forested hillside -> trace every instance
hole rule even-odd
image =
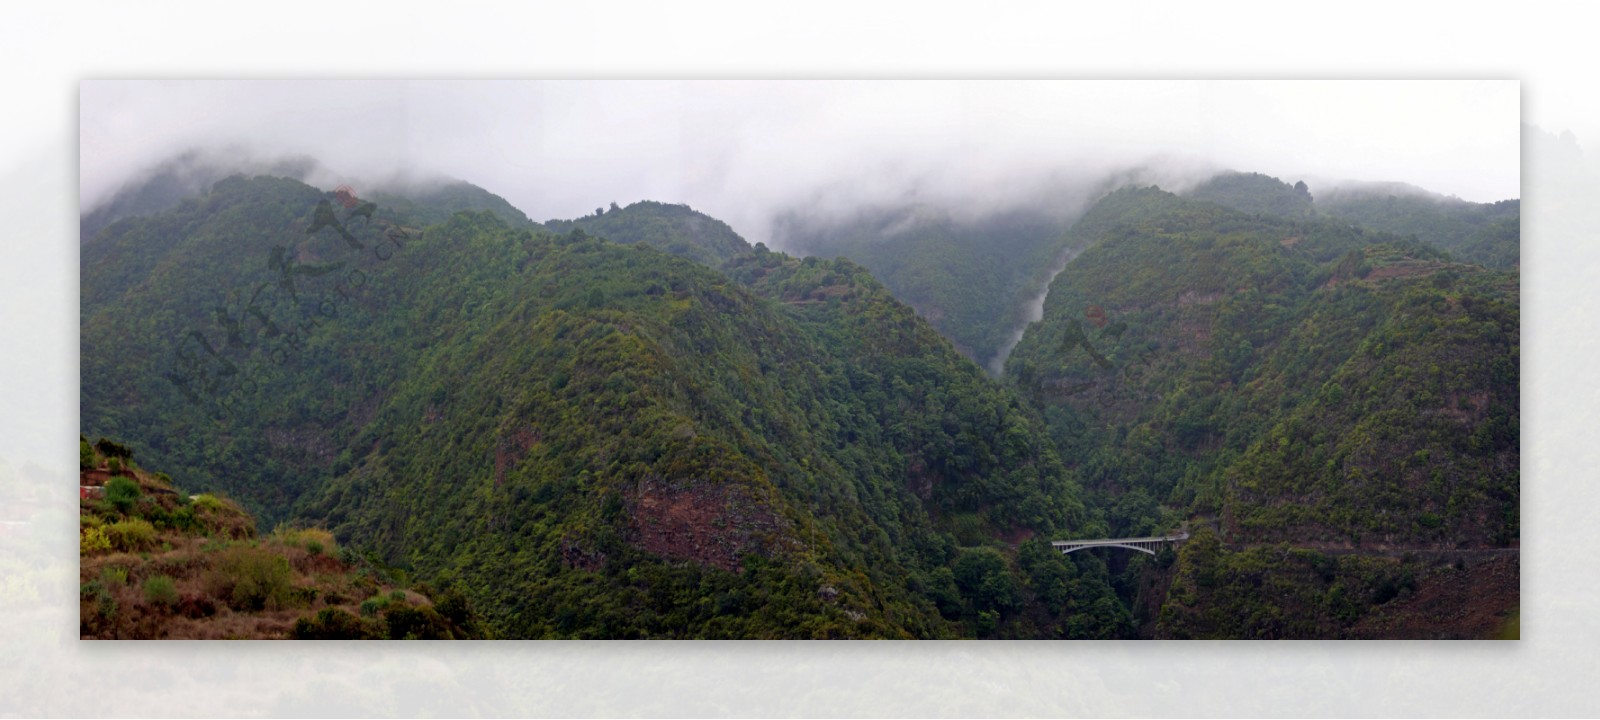
[[[1053,281],[1043,321],[1031,327],[1008,364],[1008,377],[1042,408],[1063,457],[1082,474],[1091,506],[1105,507],[1114,534],[1142,534],[1190,517],[1215,519],[1224,540],[1237,547],[1277,542],[1318,549],[1487,549],[1515,544],[1518,536],[1518,276],[1456,261],[1428,245],[1335,222],[1245,214],[1149,188],[1117,191],[1092,209],[1072,232],[1090,247]],[[1273,593],[1240,593],[1252,603],[1268,602]],[[1203,544],[1190,543],[1179,556],[1181,564]],[[1274,609],[1281,614],[1306,610],[1295,606]]]
[[[337,326],[360,323],[378,314],[368,287],[376,268],[387,264],[418,230],[409,219],[367,202],[346,208],[340,199],[288,178],[235,176],[161,214],[113,223],[82,253],[81,413],[89,433],[127,439],[154,466],[161,467],[188,486],[227,492],[270,524],[286,517],[290,506],[338,456],[354,419],[371,410],[361,405],[388,384],[404,358],[401,348],[334,347],[320,340]],[[316,369],[338,367],[340,375],[324,378]]]
[[[82,427],[86,437],[116,437],[184,488],[234,497],[253,537],[281,523],[328,528],[345,558],[475,609],[472,633],[531,638],[789,638],[1454,637],[1488,635],[1515,605],[1520,485],[1518,273],[1469,256],[1471,247],[1516,247],[1515,200],[1472,214],[1416,216],[1335,199],[1261,175],[1229,174],[1180,197],[1149,186],[1109,192],[1073,223],[1022,209],[965,220],[929,207],[864,212],[844,222],[788,217],[777,233],[811,258],[774,252],[687,206],[645,201],[569,221],[533,222],[495,194],[464,183],[427,184],[358,197],[278,176],[228,177],[163,209],[140,203],[165,191],[129,189],[141,211],[108,223],[82,246]],[[1190,529],[1190,542],[1154,557],[1052,550],[1051,539],[1147,535]],[[998,380],[977,365],[1001,347],[1022,306],[1067,250],[1073,252]],[[88,523],[168,522],[185,504],[148,475],[131,475],[163,500],[135,511],[87,505]],[[394,635],[373,618],[331,605],[305,633]],[[157,636],[177,618],[149,605],[134,629],[97,623],[84,634]],[[87,574],[95,603],[138,601]],[[292,562],[316,562],[269,536]]]
[[[168,159],[147,171],[92,208],[86,208],[80,219],[81,240],[85,245],[93,243],[104,228],[122,219],[149,216],[175,207],[186,199],[204,194],[218,181],[237,174],[259,174],[303,180],[320,169],[312,158],[288,158],[266,162],[254,162],[233,158],[225,160],[210,153],[189,151]]]
[[[597,207],[595,214],[571,220],[549,220],[544,226],[559,234],[576,228],[621,244],[648,243],[675,255],[713,266],[751,249],[749,244],[724,223],[685,206],[649,201],[639,201],[624,208],[612,203],[609,210]]]
[[[287,179],[235,178],[173,211],[115,228],[86,262],[84,293],[116,299],[84,303],[83,422],[87,433],[122,437],[189,487],[224,490],[267,519],[328,523],[342,543],[472,600],[493,633],[511,637],[1119,637],[1133,629],[1098,559],[1065,559],[1042,544],[1054,536],[1098,530],[1033,412],[1007,388],[994,384],[860,268],[844,261],[800,260],[758,249],[728,265],[739,281],[641,242],[624,246],[575,230],[558,234],[517,227],[488,212],[464,212],[426,226],[427,203],[350,203]],[[106,256],[139,259],[132,271]]]
[[[1404,183],[1345,183],[1314,191],[1302,181],[1290,185],[1272,177],[1256,173],[1221,173],[1191,190],[1187,197],[1212,202],[1250,214],[1262,214],[1288,218],[1320,217],[1350,223],[1366,229],[1418,240],[1450,254],[1454,259],[1493,268],[1514,268],[1520,264],[1520,200],[1512,199],[1491,203],[1475,203],[1432,193]]]
[[[1273,177],[1257,173],[1226,172],[1216,175],[1192,189],[1187,195],[1192,198],[1212,202],[1252,214],[1263,214],[1289,218],[1304,218],[1314,215],[1313,200],[1306,182],[1297,181],[1293,187]]]
[[[1413,188],[1392,188],[1376,185],[1344,188],[1324,193],[1318,198],[1317,207],[1323,214],[1376,230],[1415,237],[1449,252],[1458,259],[1495,268],[1514,268],[1520,265],[1520,200],[1513,199],[1492,203],[1475,203],[1418,192]]]
[[[1065,208],[1040,209],[1020,208],[961,219],[940,208],[926,205],[867,209],[832,220],[792,214],[778,218],[774,228],[774,241],[798,253],[826,257],[846,257],[870,270],[897,298],[913,307],[966,356],[987,367],[1023,320],[1025,301],[1041,292],[1053,262],[1068,248],[1063,242],[1070,215]]]

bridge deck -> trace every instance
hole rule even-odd
[[[1172,535],[1132,538],[1116,538],[1054,541],[1051,544],[1065,554],[1093,547],[1119,547],[1155,555],[1163,544],[1181,542],[1189,537],[1187,531]]]
[[[1185,540],[1190,536],[1186,533],[1174,534],[1176,535],[1129,538],[1090,539],[1080,540],[1065,540],[1053,541],[1051,545],[1059,547],[1066,546],[1111,545],[1160,542],[1173,542]]]

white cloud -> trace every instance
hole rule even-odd
[[[1030,191],[1044,176],[1080,176],[1159,157],[1178,165],[1260,171],[1288,179],[1309,176],[1403,181],[1475,201],[1519,197],[1519,84],[1507,81],[385,81],[88,81],[81,88],[81,190],[85,209],[108,196],[142,168],[193,146],[243,146],[258,154],[305,154],[352,178],[381,178],[400,170],[442,173],[472,182],[502,195],[536,219],[577,216],[607,203],[648,199],[686,203],[728,221],[753,240],[764,240],[771,213],[798,202],[858,203],[904,197],[907,193],[990,205]]]

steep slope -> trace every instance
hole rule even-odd
[[[1306,184],[1302,180],[1291,186],[1273,177],[1258,173],[1226,172],[1213,177],[1190,190],[1186,195],[1197,200],[1212,202],[1250,214],[1263,214],[1289,218],[1308,218],[1314,214],[1313,199]]]
[[[205,164],[197,166],[180,158],[163,165],[146,181],[129,186],[81,220],[82,244],[93,247],[80,254],[83,316],[138,285],[163,261],[171,261],[178,239],[191,235],[225,235],[232,232],[257,232],[263,225],[278,228],[295,212],[295,220],[313,190],[297,179],[317,167],[310,159],[263,166],[261,175],[239,173],[234,165]],[[350,194],[330,196],[330,211],[351,215],[357,225],[371,219],[366,203],[382,208],[388,218],[403,218],[410,226],[440,222],[460,211],[489,211],[517,228],[531,228],[537,225],[499,196],[463,181],[441,180],[398,186],[358,198]],[[264,192],[275,198],[280,206],[269,209],[260,204]],[[280,172],[287,168],[301,171],[296,176]],[[278,185],[268,192],[266,184]],[[314,219],[306,217],[308,229]]]
[[[750,251],[750,245],[723,222],[693,210],[687,206],[647,201],[640,201],[621,209],[613,202],[608,213],[604,208],[597,209],[596,214],[572,220],[550,220],[544,224],[550,230],[561,233],[576,229],[619,243],[648,243],[674,255],[687,258],[714,267],[734,256]]]
[[[1413,188],[1378,186],[1350,186],[1319,194],[1316,208],[1322,214],[1375,230],[1416,238],[1447,251],[1460,260],[1497,268],[1514,268],[1520,264],[1520,201],[1514,199],[1491,203],[1476,203],[1417,191]]]
[[[506,293],[480,310],[495,321],[450,349],[426,350],[417,363],[434,369],[386,402],[368,435],[353,444],[378,446],[309,513],[327,517],[359,544],[382,547],[426,576],[456,576],[482,598],[486,613],[518,636],[922,636],[954,633],[915,580],[959,558],[955,541],[935,528],[941,511],[962,512],[968,545],[995,533],[1047,533],[1073,519],[1059,495],[1070,492],[1052,455],[1024,439],[1012,459],[1032,469],[995,478],[996,459],[956,441],[995,443],[1010,411],[991,385],[964,386],[980,405],[934,415],[936,434],[884,426],[858,392],[866,378],[821,349],[774,304],[752,295],[720,275],[640,245],[620,246],[578,234],[525,240],[526,269],[506,282],[538,293]],[[501,248],[503,239],[455,222],[435,230],[455,257]],[[524,582],[510,582],[493,557],[536,571]],[[420,244],[408,270],[424,278],[436,264]],[[958,359],[925,327],[920,336],[944,349],[945,373]],[[982,382],[977,369],[961,361],[968,378]],[[965,473],[941,472],[963,461]],[[902,307],[901,322],[919,322]],[[966,486],[993,477],[992,486]]]
[[[219,181],[210,192],[166,212],[113,225],[96,244],[84,247],[81,289],[82,419],[90,433],[125,438],[141,447],[151,464],[165,468],[185,486],[227,492],[270,523],[282,519],[293,500],[321,475],[348,433],[348,414],[362,412],[404,358],[393,352],[368,353],[318,345],[313,339],[336,325],[358,324],[378,311],[367,286],[375,267],[384,266],[416,232],[411,219],[364,202],[346,209],[340,199],[290,179],[236,176]]]
[[[458,212],[489,212],[514,228],[527,229],[539,226],[502,197],[487,190],[467,182],[441,179],[423,182],[402,183],[389,187],[380,184],[374,192],[364,193],[361,199],[369,201],[418,225],[429,225],[445,221]]]
[[[1031,327],[1008,365],[1008,376],[1042,408],[1065,459],[1082,473],[1090,507],[1104,508],[1113,533],[1135,535],[1171,527],[1184,517],[1216,518],[1226,543],[1241,551],[1267,542],[1339,552],[1483,550],[1515,544],[1518,536],[1518,319],[1516,274],[1458,263],[1426,245],[1333,222],[1248,215],[1149,188],[1114,192],[1073,229],[1089,247],[1053,282],[1043,322]],[[1179,555],[1181,564],[1200,544],[1192,543]],[[1314,635],[1318,624],[1296,626]]]
[[[870,270],[898,299],[912,306],[963,354],[984,366],[990,364],[1014,329],[1024,322],[1023,307],[1048,279],[1049,266],[1067,249],[1062,240],[1069,220],[1061,213],[1026,208],[985,214],[975,218],[958,218],[942,208],[926,205],[866,209],[835,221],[795,214],[779,217],[774,228],[774,243],[798,253],[829,258],[846,257]]]
[[[796,272],[782,284],[748,277],[751,287],[644,243],[621,245],[574,231],[559,235],[512,227],[490,213],[462,213],[423,229],[409,207],[335,210],[331,197],[293,182],[259,178],[212,192],[230,224],[150,218],[180,229],[143,280],[88,315],[84,327],[84,423],[90,432],[129,436],[193,487],[222,487],[271,521],[287,517],[329,522],[342,542],[470,598],[496,633],[516,637],[772,637],[1119,636],[1129,627],[1111,598],[1103,566],[1070,563],[1040,543],[1085,524],[1074,481],[1037,430],[1038,420],[1005,388],[994,384],[858,267],[756,252],[749,263]],[[897,409],[925,410],[908,421]]]
[[[144,472],[134,461],[131,448],[102,438],[92,445],[80,435],[80,636],[86,639],[224,639],[299,638],[330,639],[448,639],[481,637],[478,620],[460,593],[437,593],[426,584],[407,590],[381,569],[338,546],[331,533],[322,529],[278,527],[270,536],[257,536],[255,520],[228,499],[209,494],[191,496],[175,488],[164,474]]]
[[[314,173],[322,172],[320,166],[311,158],[287,158],[274,161],[251,160],[239,157],[223,157],[220,153],[190,150],[170,158],[151,168],[83,214],[80,219],[81,243],[94,243],[101,230],[122,219],[149,216],[178,206],[183,200],[205,194],[218,180],[235,175],[268,175],[304,181]]]
[[[1405,183],[1345,182],[1317,191],[1315,199],[1303,180],[1293,186],[1259,173],[1223,173],[1203,183],[1186,193],[1192,199],[1212,202],[1249,214],[1262,214],[1294,219],[1321,217],[1354,224],[1369,230],[1413,238],[1450,254],[1454,259],[1498,269],[1517,267],[1520,262],[1520,201],[1514,199],[1491,203],[1475,203],[1433,193]]]

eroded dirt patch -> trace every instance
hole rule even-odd
[[[664,557],[690,561],[734,572],[740,570],[740,557],[748,552],[770,557],[789,525],[752,491],[744,486],[707,483],[691,479],[675,481],[652,477],[640,481],[626,501],[629,518],[630,541],[639,548]]]

